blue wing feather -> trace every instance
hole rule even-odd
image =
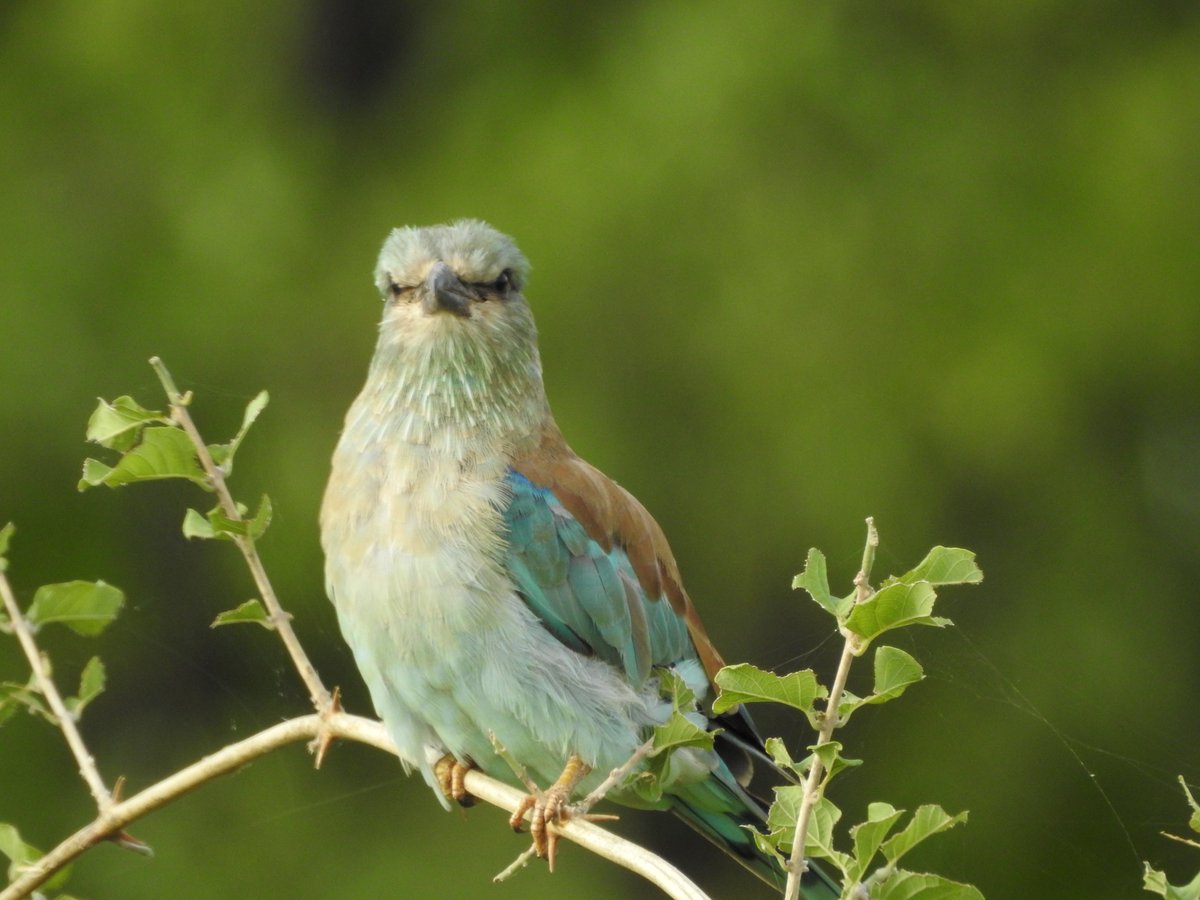
[[[506,560],[508,571],[522,597],[551,633],[573,650],[592,653],[624,671],[632,685],[641,686],[655,665],[672,665],[696,657],[685,622],[663,597],[648,598],[638,581],[624,549],[617,545],[606,551],[556,498],[550,489],[537,485],[512,469],[507,478],[511,498],[504,512],[508,541]]]

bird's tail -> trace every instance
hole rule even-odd
[[[744,825],[760,829],[765,821],[765,805],[744,790],[723,763],[711,777],[679,787],[671,796],[673,812],[701,834],[770,885],[781,890],[787,877],[775,859],[761,853]],[[837,900],[841,893],[836,883],[811,861],[801,884],[804,900]]]

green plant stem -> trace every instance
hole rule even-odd
[[[800,896],[800,880],[807,868],[804,856],[807,833],[813,808],[819,797],[823,766],[815,753],[804,783],[804,791],[797,819],[796,831],[787,866],[788,874],[784,896],[786,900],[797,900]],[[817,742],[817,747],[828,742],[839,723],[837,711],[844,692],[850,668],[858,649],[857,636],[843,628],[845,643],[826,706]],[[873,518],[866,519],[867,536],[860,570],[854,580],[856,605],[871,597],[869,579],[878,543],[878,537]]]
[[[248,535],[234,535],[233,540],[242,554],[259,591],[269,619],[286,647],[318,713],[324,716],[335,710],[336,706],[332,696],[321,680],[299,641],[291,625],[291,616],[282,608],[255,548],[254,540]],[[197,458],[206,474],[225,515],[233,521],[245,522],[227,487],[222,469],[217,466],[187,409],[189,398],[178,391],[172,377],[159,357],[152,357],[149,362],[156,373],[171,404],[172,416],[193,443]]]
[[[61,730],[79,766],[80,774],[91,792],[102,815],[113,805],[113,798],[100,775],[94,758],[88,750],[76,726],[74,717],[66,707],[54,683],[33,637],[32,629],[18,606],[6,576],[0,571],[0,594],[7,609],[12,629],[23,649],[42,694],[54,715]]]

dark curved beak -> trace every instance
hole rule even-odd
[[[423,304],[426,313],[449,312],[462,317],[469,317],[474,296],[469,289],[445,262],[437,262],[426,277]]]

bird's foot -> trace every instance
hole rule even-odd
[[[434,765],[434,774],[444,795],[464,807],[469,807],[475,804],[475,798],[465,789],[465,774],[475,766],[470,761],[464,762],[460,761],[451,754],[446,754]]]
[[[535,851],[538,857],[547,859],[550,872],[554,869],[557,847],[558,833],[548,826],[564,822],[572,815],[568,801],[573,790],[591,770],[578,755],[572,754],[563,772],[553,785],[544,791],[532,793],[525,797],[510,819],[510,825],[514,831],[521,832],[524,817],[528,812],[530,816],[530,831]]]

